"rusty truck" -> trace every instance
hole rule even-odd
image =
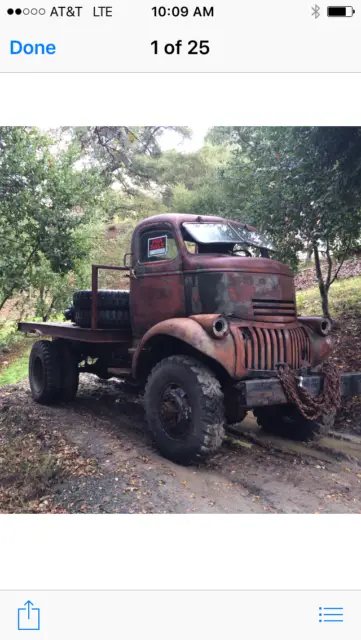
[[[72,307],[66,312],[67,322],[19,322],[19,330],[38,334],[44,337],[33,344],[29,364],[29,379],[32,396],[36,402],[47,404],[75,400],[80,373],[87,372],[105,378],[116,377],[143,388],[146,418],[156,446],[165,457],[182,464],[196,463],[217,450],[221,444],[228,424],[240,422],[251,409],[260,425],[267,432],[304,440],[319,437],[332,427],[335,413],[328,405],[315,417],[308,417],[288,392],[279,375],[280,368],[287,367],[301,389],[311,397],[321,397],[326,378],[322,368],[332,350],[331,323],[326,318],[297,316],[293,271],[274,257],[274,247],[269,238],[250,225],[221,217],[173,213],[151,216],[135,226],[131,242],[131,252],[124,256],[122,265],[92,265],[92,290],[75,292]],[[129,280],[129,290],[98,290],[98,272],[109,269],[125,273]],[[339,395],[359,395],[361,388],[361,373],[350,373],[339,376]]]

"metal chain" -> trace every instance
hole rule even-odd
[[[280,364],[277,372],[285,394],[288,401],[297,406],[301,414],[308,420],[315,420],[323,414],[335,413],[340,406],[341,402],[340,379],[337,367],[333,363],[327,362],[321,366],[321,372],[324,376],[323,381],[323,390],[319,395],[315,396],[311,395],[307,390],[300,386],[295,373],[285,364]]]

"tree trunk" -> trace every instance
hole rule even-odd
[[[331,320],[329,309],[329,302],[328,297],[329,289],[326,285],[324,281],[321,269],[319,252],[317,243],[315,242],[313,245],[313,249],[315,258],[315,262],[316,274],[321,298],[323,315],[327,318]]]
[[[5,295],[5,296],[0,302],[0,311],[1,311],[7,301],[9,300],[10,296],[11,295]]]
[[[313,250],[312,244],[311,246],[310,244],[307,248],[306,261],[305,259],[306,264],[309,264],[311,261]]]

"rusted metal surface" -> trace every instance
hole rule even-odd
[[[236,385],[239,391],[243,395],[246,406],[250,408],[278,404],[284,404],[288,402],[279,379],[275,378],[247,380]],[[341,392],[341,396],[346,397],[357,396],[361,394],[361,372],[348,373],[341,374],[340,378]],[[302,376],[302,384],[307,391],[313,395],[318,395],[322,391],[323,381],[323,377],[319,375]]]
[[[154,324],[170,317],[188,317],[193,315],[214,314],[230,315],[248,321],[254,321],[292,323],[296,318],[295,292],[293,274],[289,267],[277,261],[264,258],[253,258],[222,255],[208,253],[196,254],[188,252],[183,239],[181,226],[183,222],[197,221],[199,216],[188,214],[162,214],[143,221],[135,228],[132,239],[132,249],[134,275],[131,279],[131,311],[134,336],[141,336]],[[176,245],[178,253],[175,257],[157,261],[142,261],[141,250],[142,239],[151,231],[157,235],[168,234]],[[201,216],[202,222],[224,222],[226,219],[210,216]]]
[[[223,318],[223,316],[219,314],[202,314],[200,315],[196,315],[190,316],[190,319],[194,320],[203,327],[206,332],[214,338],[213,329],[214,324],[216,323],[218,318]]]
[[[132,325],[135,338],[140,338],[158,323],[170,318],[194,318],[211,337],[212,322],[217,314],[229,317],[236,350],[235,359],[235,377],[245,377],[249,371],[273,371],[277,362],[285,362],[295,369],[305,366],[313,367],[321,363],[331,351],[333,341],[317,334],[318,321],[300,324],[297,319],[293,273],[289,267],[277,261],[264,258],[229,256],[209,253],[190,253],[185,246],[180,225],[186,221],[195,221],[199,217],[189,214],[165,214],[143,221],[136,227],[132,241],[132,252],[136,277],[131,279],[131,303]],[[144,263],[140,259],[140,238],[143,233],[148,233],[150,229],[156,234],[170,233],[177,244],[178,252],[176,258]],[[221,218],[201,216],[203,222],[225,221]],[[152,336],[159,331],[154,329]]]
[[[254,326],[252,327],[239,327],[241,338],[244,342],[245,359],[244,364],[245,369],[273,370],[278,362],[287,362],[292,368],[297,369],[307,364],[311,365],[311,342],[306,331],[303,327],[287,328],[282,328],[278,329]]]
[[[129,267],[108,265],[92,264],[92,303],[91,324],[91,328],[96,331],[97,327],[97,303],[98,281],[98,276],[99,270],[108,270],[125,271],[129,271]]]
[[[318,333],[323,336],[328,334],[331,329],[331,322],[327,319],[323,317],[311,316],[312,317],[303,316],[299,316],[297,319],[301,324],[309,327]]]
[[[298,378],[295,372],[288,365],[283,365],[278,368],[277,374],[289,403],[295,406],[303,417],[308,420],[316,420],[325,415],[335,415],[339,409],[341,404],[341,388],[339,372],[336,364],[329,361],[323,363],[319,372],[323,379],[322,389],[320,393],[315,395],[307,390],[303,384],[303,377]]]
[[[134,276],[130,281],[130,303],[133,335],[140,338],[154,325],[166,319],[185,316],[184,299],[184,288],[182,264],[182,255],[179,249],[175,258],[156,261],[142,262],[140,242],[141,238],[140,231],[152,229],[156,235],[170,234],[175,237],[175,233],[172,225],[169,221],[169,215],[162,223],[157,223],[158,215],[138,225],[133,235],[132,241],[133,269]]]
[[[197,263],[185,264],[184,277],[185,301],[185,315],[217,313],[232,316],[245,320],[251,321],[292,323],[296,318],[296,309],[293,277],[288,272],[288,267],[284,267],[284,274],[277,268],[277,273],[269,273],[274,267],[275,261],[259,258],[225,258],[214,256],[195,256],[198,260],[202,257],[203,263],[208,262],[207,268],[201,271],[197,270]],[[265,272],[256,273],[261,267]]]
[[[213,339],[203,328],[199,323],[192,319],[188,318],[177,318],[179,319],[166,320],[151,328],[142,338],[133,357],[132,368],[133,377],[137,378],[137,365],[139,357],[142,351],[151,341],[156,336],[171,336],[180,340],[192,346],[200,352],[217,361],[227,372],[231,377],[235,377],[236,354],[234,342],[231,333],[221,340]]]
[[[111,330],[96,330],[84,328],[68,323],[38,322],[19,322],[18,329],[23,332],[31,333],[58,338],[64,338],[70,340],[80,341],[86,343],[98,343],[131,344],[131,335],[129,331]]]

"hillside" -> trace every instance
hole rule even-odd
[[[332,316],[337,320],[337,325],[333,332],[335,343],[334,350],[330,359],[337,364],[341,372],[361,371],[361,276],[352,274],[361,272],[361,261],[348,261],[343,272],[346,276],[335,282],[330,289],[330,308]],[[299,315],[322,315],[319,293],[317,286],[305,289],[301,288],[304,284],[308,284],[311,280],[311,274],[300,274],[297,280],[298,289],[297,294],[297,305]],[[337,422],[337,429],[361,434],[361,423],[360,419],[361,407],[361,398],[356,398],[343,401]]]

